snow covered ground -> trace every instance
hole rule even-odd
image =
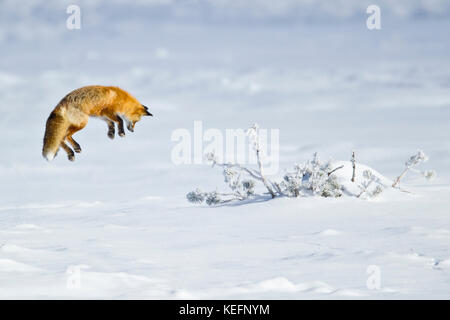
[[[200,2],[140,1],[133,4],[120,1],[24,1],[19,7],[13,0],[0,3],[0,121],[3,131],[0,139],[0,298],[170,298],[379,299],[450,298],[450,130],[450,45],[448,39],[450,5],[446,1],[381,2],[382,30],[370,32],[365,25],[367,1],[345,1],[337,8],[325,1],[268,1]],[[261,127],[280,129],[280,172],[310,158],[316,150],[322,159],[348,160],[354,148],[358,160],[392,180],[403,170],[405,160],[421,148],[431,159],[421,167],[436,170],[438,177],[431,182],[408,173],[401,186],[412,193],[387,191],[371,201],[347,197],[336,199],[312,198],[278,199],[212,207],[187,203],[185,194],[198,186],[205,190],[226,189],[220,170],[203,165],[175,165],[171,160],[171,133],[180,127],[193,131],[194,120],[202,120],[205,128],[246,128],[258,121]],[[91,119],[86,129],[74,135],[84,151],[71,163],[62,152],[49,164],[41,156],[45,119],[60,99],[72,89],[89,84],[117,85],[131,92],[150,108],[155,117],[143,119],[125,138],[107,139],[105,123]],[[82,14],[81,30],[66,30],[67,4],[79,3]],[[375,276],[366,272],[376,265],[380,273],[380,288],[375,290],[366,284]]]

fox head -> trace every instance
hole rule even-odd
[[[148,111],[148,107],[145,106],[141,104],[137,107],[132,109],[134,110],[126,114],[127,122],[127,127],[129,131],[134,132],[134,129],[136,122],[140,121],[143,116],[154,116]]]

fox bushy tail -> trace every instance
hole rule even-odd
[[[54,112],[52,112],[47,120],[46,125],[42,155],[49,161],[53,160],[61,144],[66,136],[69,125],[68,124],[64,117]]]

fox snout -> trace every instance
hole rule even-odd
[[[141,120],[141,117],[144,116],[153,116],[153,114],[148,111],[148,107],[144,105],[141,104],[141,105],[144,109],[145,110],[140,110],[138,117],[135,117],[134,115],[128,118],[126,115],[122,116],[126,122],[127,126],[127,128],[130,132],[134,132],[134,128],[136,123]]]

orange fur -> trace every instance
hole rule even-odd
[[[74,155],[72,150],[64,142],[66,139],[74,148],[76,152],[81,152],[79,145],[73,140],[72,135],[85,127],[90,116],[95,117],[101,117],[109,123],[112,121],[118,124],[119,128],[119,135],[124,136],[122,118],[126,121],[128,130],[133,131],[136,122],[140,120],[142,116],[146,116],[151,115],[146,107],[139,103],[139,101],[127,92],[117,87],[100,86],[96,85],[83,87],[72,91],[61,100],[52,112],[47,120],[44,138],[43,155],[47,160],[51,161],[55,156],[61,146],[68,154],[69,160],[74,160]],[[112,127],[112,136],[108,133],[112,139],[114,136],[114,127]]]

